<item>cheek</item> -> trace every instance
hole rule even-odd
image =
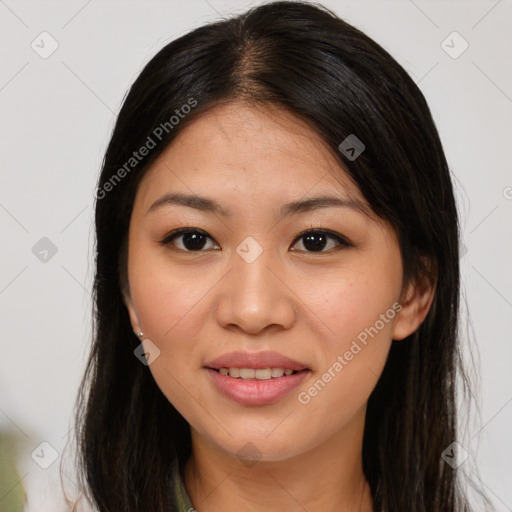
[[[317,311],[319,316],[330,329],[330,345],[334,348],[342,347],[360,335],[364,340],[364,333],[378,322],[377,327],[379,333],[386,337],[391,336],[395,313],[393,306],[398,299],[400,293],[401,269],[397,268],[395,273],[391,267],[386,271],[379,269],[372,272],[368,266],[364,271],[353,271],[335,279],[329,280],[327,286],[323,282],[322,289],[315,292],[313,287],[309,288],[312,300],[311,307]]]
[[[184,416],[189,420],[191,412],[193,421],[200,422],[202,409],[198,406],[194,398],[200,395],[191,376],[195,364],[198,368],[201,357],[200,347],[197,343],[205,324],[205,317],[208,313],[207,294],[215,281],[197,280],[197,274],[187,270],[173,271],[172,266],[148,255],[144,259],[146,272],[142,273],[133,272],[130,283],[133,297],[144,333],[160,350],[160,354],[149,367],[155,381],[170,403]],[[134,268],[138,259],[134,257]]]
[[[318,340],[321,345],[322,363],[311,381],[299,391],[298,402],[305,407],[312,422],[324,422],[334,430],[344,423],[362,407],[371,393],[384,367],[391,344],[393,328],[397,311],[401,279],[401,267],[399,263],[389,261],[382,265],[363,265],[364,270],[354,270],[336,281],[330,280],[328,286],[323,285],[323,294],[315,294],[313,288],[309,288],[313,304],[317,311],[322,313],[321,318],[329,328],[329,335]]]
[[[192,342],[201,328],[201,321],[197,318],[204,314],[203,308],[208,291],[215,283],[214,277],[197,279],[197,272],[192,267],[176,269],[170,263],[160,256],[156,257],[148,251],[148,255],[134,255],[131,267],[130,283],[133,297],[141,323],[144,328],[145,335],[158,341],[164,350],[172,344],[174,350],[181,348],[176,344],[171,343],[175,338],[186,344],[184,348],[188,350],[187,341]],[[144,266],[137,263],[144,261]],[[143,268],[145,272],[139,272]]]

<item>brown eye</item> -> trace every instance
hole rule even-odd
[[[291,249],[294,250],[299,250],[309,252],[327,252],[333,249],[339,249],[345,247],[350,247],[354,246],[350,242],[340,235],[327,230],[310,230],[300,234],[294,241],[294,245],[301,241],[302,248],[299,244],[299,249]]]
[[[162,245],[167,245],[172,244],[176,249],[189,252],[196,252],[219,247],[218,245],[211,246],[207,246],[211,240],[213,243],[213,239],[204,231],[196,229],[184,228],[180,228],[168,234],[161,242]]]

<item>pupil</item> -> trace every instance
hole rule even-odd
[[[185,233],[183,236],[183,243],[185,247],[189,250],[199,250],[203,248],[205,244],[205,239],[204,235],[194,232],[189,233]]]
[[[326,236],[322,234],[310,234],[305,236],[304,245],[308,250],[317,251],[321,250],[325,247],[326,241]]]

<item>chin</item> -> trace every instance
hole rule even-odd
[[[273,439],[271,434],[262,433],[259,435],[249,434],[221,440],[217,439],[213,441],[217,448],[228,455],[239,459],[249,467],[258,462],[275,462],[284,461],[299,455],[310,448],[299,444],[296,436],[288,435],[286,439],[280,438],[277,434]]]

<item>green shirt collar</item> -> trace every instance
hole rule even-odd
[[[192,505],[189,496],[185,487],[184,482],[183,476],[181,473],[178,461],[176,457],[173,462],[172,469],[172,479],[174,487],[174,494],[178,508],[178,512],[194,512],[195,510]]]

